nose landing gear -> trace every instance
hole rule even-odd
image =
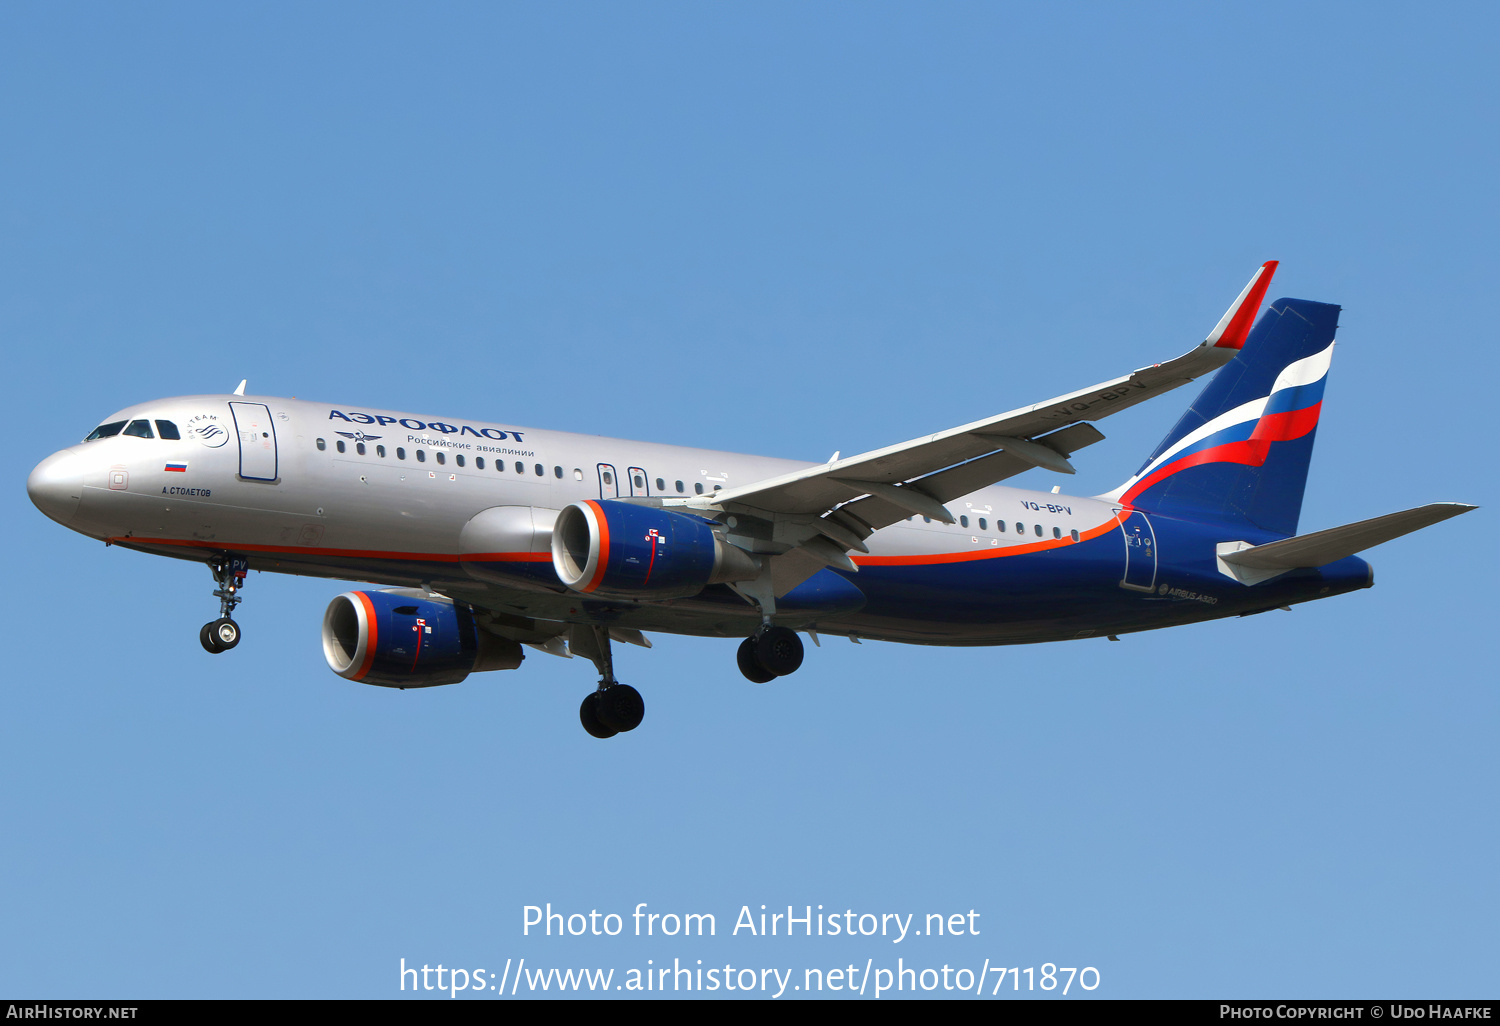
[[[204,625],[200,630],[200,642],[206,651],[215,654],[234,648],[240,642],[241,634],[239,626],[232,618],[233,609],[243,600],[238,593],[244,586],[248,570],[248,561],[242,557],[225,556],[216,557],[209,565],[217,587],[213,593],[220,601],[220,618]]]

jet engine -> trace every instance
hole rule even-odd
[[[588,500],[567,506],[557,517],[551,537],[552,563],[559,578],[572,590],[588,594],[629,599],[661,599],[694,596],[709,584],[752,579],[760,572],[756,562],[743,550],[724,541],[704,519],[659,508],[614,500]]]
[[[332,600],[325,613],[322,630],[323,651],[331,670],[345,678],[373,685],[401,688],[427,687],[462,682],[470,672],[518,668],[524,656],[518,643],[492,635],[477,626],[469,606],[419,592],[385,591],[343,593]]]

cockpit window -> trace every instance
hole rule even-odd
[[[172,422],[164,420],[155,420],[158,435],[161,439],[168,440],[180,440],[180,434],[176,425]]]
[[[100,425],[83,440],[90,441],[102,438],[112,437],[119,434],[126,424],[126,421],[119,421]]]
[[[155,438],[149,420],[141,420],[132,420],[124,430],[123,435],[144,438]]]

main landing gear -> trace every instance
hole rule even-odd
[[[742,674],[753,683],[761,684],[795,672],[803,662],[804,650],[800,639],[792,629],[767,623],[762,625],[756,633],[742,642],[737,652],[737,663]]]
[[[763,573],[753,580],[729,585],[732,589],[757,608],[762,618],[761,626],[740,645],[737,654],[738,666],[744,676],[753,683],[761,684],[795,672],[801,665],[804,653],[801,640],[793,630],[773,623],[772,619],[776,614],[776,598],[770,573]]]
[[[585,697],[580,707],[580,720],[585,730],[594,737],[604,739],[635,729],[643,720],[645,710],[643,698],[635,688],[615,680],[613,673],[611,643],[607,627],[596,625],[580,626],[573,630],[572,650],[591,659],[599,671],[601,679],[596,690]]]
[[[232,618],[233,610],[242,600],[238,593],[244,586],[248,568],[247,561],[243,558],[220,556],[209,564],[217,587],[213,594],[220,599],[220,618],[205,624],[200,630],[200,642],[206,651],[215,654],[234,648],[241,639],[240,627]]]

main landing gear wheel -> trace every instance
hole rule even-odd
[[[741,643],[737,652],[737,663],[743,675],[753,683],[762,684],[794,672],[801,666],[804,653],[802,644],[795,632],[786,627],[766,625]]]
[[[617,732],[625,732],[635,729],[643,720],[645,711],[643,698],[636,689],[628,685],[616,683],[597,693],[598,699],[596,708],[600,722]]]
[[[580,720],[587,733],[596,738],[604,739],[615,736],[617,731],[606,726],[600,719],[598,713],[598,708],[600,693],[596,691],[589,694],[584,698],[580,708]]]
[[[765,626],[751,639],[757,663],[765,670],[777,676],[789,675],[800,667],[804,654],[802,643],[795,632],[783,626]]]
[[[761,684],[767,683],[775,679],[777,675],[765,669],[758,661],[756,656],[753,638],[746,638],[740,645],[737,651],[737,663],[742,674],[752,683]]]

